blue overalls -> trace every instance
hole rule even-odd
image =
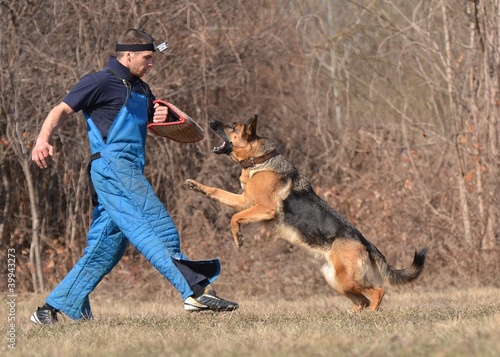
[[[130,241],[165,278],[169,280],[185,299],[193,294],[192,286],[201,282],[212,282],[219,276],[220,264],[218,259],[206,261],[189,261],[181,252],[178,232],[170,216],[144,175],[146,133],[148,116],[146,95],[132,91],[127,85],[127,100],[119,112],[110,129],[106,142],[89,116],[85,112],[92,155],[100,152],[100,157],[91,162],[91,180],[98,198],[93,214],[93,220],[88,233],[88,245],[84,251],[84,255],[48,297],[46,302],[73,319],[91,318],[92,314],[89,301],[89,295],[106,274],[118,263]]]

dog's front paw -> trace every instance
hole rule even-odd
[[[190,189],[194,191],[194,192],[201,193],[206,195],[206,192],[198,186],[199,184],[199,183],[193,180],[189,179],[187,179],[184,184]]]
[[[241,233],[238,232],[236,236],[234,238],[235,243],[237,248],[241,248],[239,247],[243,246],[244,239]]]

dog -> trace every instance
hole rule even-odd
[[[213,148],[212,152],[216,154],[227,154],[242,167],[240,179],[242,190],[240,195],[217,188],[204,185],[192,179],[184,181],[187,187],[237,211],[232,217],[230,222],[232,235],[238,248],[243,242],[239,226],[250,223],[267,221],[274,225],[274,232],[294,245],[301,246],[326,260],[322,270],[327,282],[337,293],[350,299],[353,304],[352,311],[360,311],[366,308],[372,311],[378,310],[385,292],[382,286],[383,282],[395,285],[408,283],[418,278],[424,267],[427,249],[416,251],[411,265],[403,269],[395,269],[388,264],[384,255],[349,222],[315,193],[309,180],[304,176],[282,155],[277,152],[275,144],[272,140],[257,135],[257,114],[243,123],[228,123],[210,119],[210,128],[224,140],[221,146]]]

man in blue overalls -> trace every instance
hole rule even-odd
[[[181,252],[178,232],[171,218],[144,175],[146,133],[148,121],[161,122],[166,121],[168,110],[165,106],[152,105],[154,98],[148,85],[140,79],[153,67],[153,55],[156,49],[153,38],[142,30],[130,29],[120,36],[116,44],[117,56],[109,59],[108,67],[99,72],[85,76],[80,81],[61,102],[50,111],[43,124],[32,152],[32,160],[42,169],[48,166],[48,157],[54,155],[54,147],[49,143],[53,134],[70,115],[82,110],[86,118],[92,158],[90,172],[94,205],[93,220],[88,233],[88,243],[83,256],[47,298],[45,304],[30,317],[33,322],[39,324],[51,324],[57,322],[57,312],[61,312],[75,320],[92,318],[89,295],[106,274],[120,261],[129,241],[181,293],[186,311],[210,310],[217,311],[231,311],[238,308],[238,304],[218,297],[211,284],[219,276],[220,266],[218,259],[206,261],[190,261]]]

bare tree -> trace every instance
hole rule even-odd
[[[142,27],[159,40],[168,40],[171,50],[155,59],[155,68],[147,80],[158,98],[169,100],[191,115],[207,130],[204,141],[184,146],[151,135],[148,144],[146,173],[178,225],[187,254],[196,256],[217,255],[230,263],[229,273],[237,274],[251,264],[245,254],[235,254],[228,236],[227,222],[230,212],[183,190],[182,181],[191,178],[237,190],[238,169],[233,163],[211,154],[211,148],[219,143],[208,127],[210,117],[235,122],[259,113],[259,133],[277,140],[279,148],[311,180],[322,195],[384,250],[392,260],[404,259],[409,248],[426,245],[431,247],[429,275],[487,278],[481,271],[498,269],[499,235],[499,94],[500,0],[485,1],[431,0],[307,0],[281,0],[270,2],[180,1],[159,5],[156,1],[62,0],[0,0],[0,167],[1,242],[19,247],[20,274],[26,274],[26,288],[39,291],[55,283],[72,265],[81,253],[91,216],[86,168],[89,158],[85,121],[78,113],[54,136],[57,152],[49,169],[42,171],[30,164],[30,151],[43,119],[83,75],[103,68],[119,34],[128,27]],[[265,258],[269,232],[258,230],[250,247]],[[273,262],[263,259],[255,264],[263,269]],[[131,249],[127,254],[133,258],[138,254]],[[287,247],[282,254],[294,254]]]

